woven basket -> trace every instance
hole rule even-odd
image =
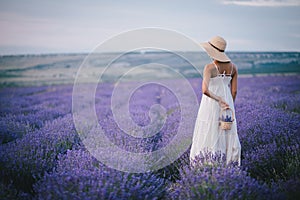
[[[230,130],[232,126],[234,119],[234,114],[233,110],[229,108],[224,108],[226,109],[222,109],[222,111],[220,113],[220,126],[222,130]],[[221,117],[224,112],[225,111],[227,110],[230,110],[232,115],[231,116],[231,120],[230,122],[224,121],[222,121],[222,117]]]

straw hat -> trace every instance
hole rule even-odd
[[[201,45],[205,50],[209,56],[216,60],[220,61],[221,62],[229,62],[230,60],[230,59],[225,53],[226,46],[226,42],[223,38],[219,36],[214,36],[216,37],[211,38],[209,42],[203,43],[201,43]]]

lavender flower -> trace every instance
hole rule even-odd
[[[272,199],[272,195],[271,191],[267,186],[248,176],[247,173],[234,165],[225,166],[225,156],[218,153],[214,154],[208,152],[199,155],[195,160],[192,167],[185,167],[180,171],[181,179],[172,184],[169,189],[170,190],[169,197],[171,199]]]
[[[89,153],[84,150],[71,150],[64,155],[60,155],[56,169],[51,173],[46,175],[42,180],[35,184],[35,190],[37,194],[37,199],[84,199],[161,199],[165,194],[165,189],[166,181],[152,173],[136,174],[127,173],[108,168],[92,157]]]

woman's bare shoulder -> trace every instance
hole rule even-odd
[[[236,69],[237,69],[237,67],[235,63],[232,63],[233,68]]]
[[[204,69],[207,70],[211,70],[215,68],[214,64],[213,63],[210,63],[206,64]]]
[[[232,64],[233,69],[232,73],[235,74],[239,71],[238,70],[237,66],[233,63]]]

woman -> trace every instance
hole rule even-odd
[[[196,121],[190,155],[190,161],[194,160],[197,155],[208,151],[214,153],[221,153],[226,155],[226,163],[237,162],[240,166],[241,148],[238,136],[236,120],[234,120],[230,130],[224,130],[219,126],[220,118],[220,114],[225,113],[224,109],[231,109],[234,116],[235,115],[234,102],[237,92],[237,78],[238,74],[236,66],[230,60],[225,53],[226,41],[221,37],[217,36],[212,38],[209,42],[201,44],[209,56],[213,59],[212,63],[206,65],[204,69],[202,85],[202,98]]]

